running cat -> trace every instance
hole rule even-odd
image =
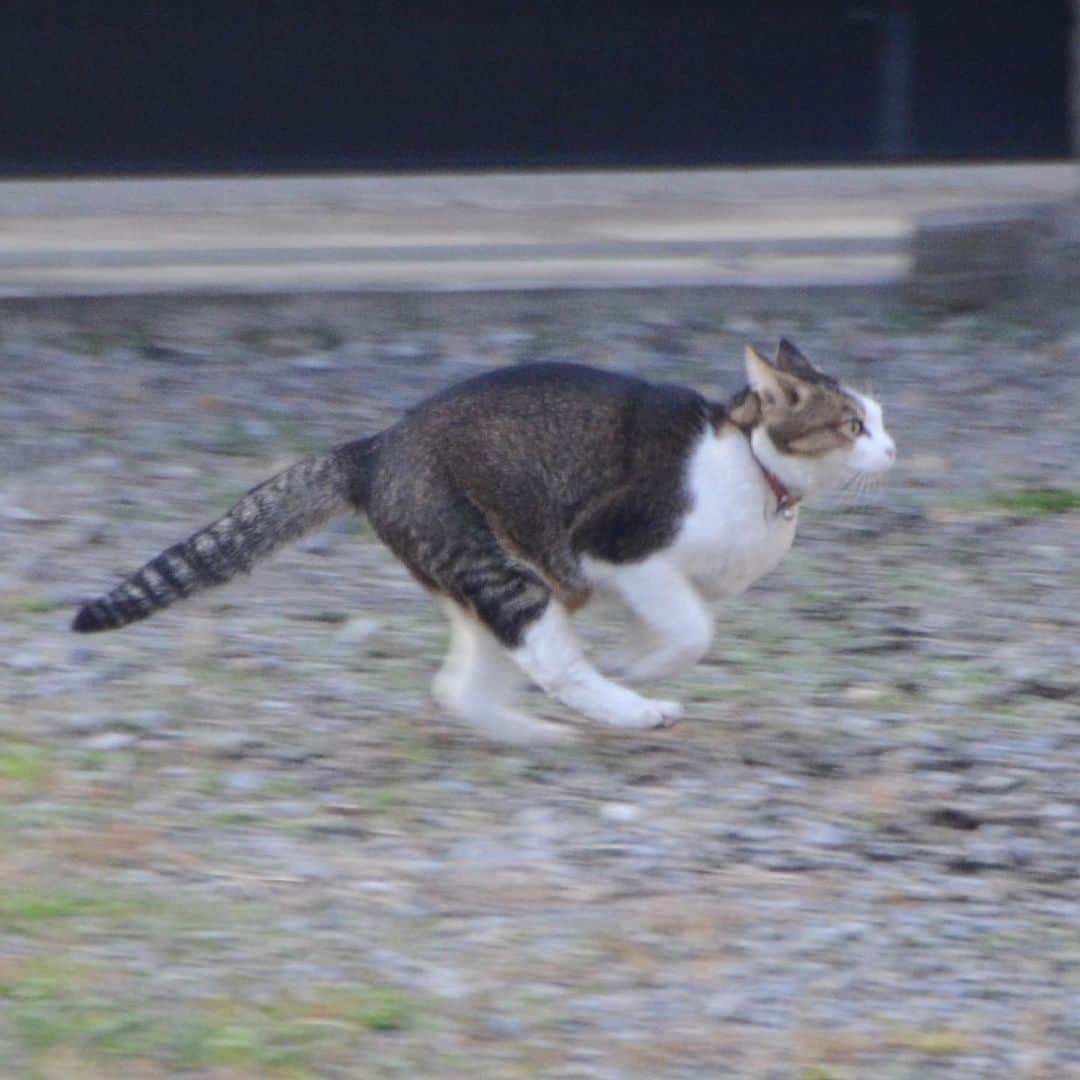
[[[800,502],[820,489],[891,468],[896,454],[877,402],[819,371],[788,340],[781,340],[775,361],[746,348],[747,387],[725,404],[711,403],[695,391],[572,364],[536,363],[482,374],[429,397],[384,431],[302,461],[254,488],[223,517],[159,555],[106,595],[83,605],[72,626],[78,632],[108,630],[138,620],[202,588],[223,583],[286,543],[348,511],[365,511],[377,534],[442,604],[451,622],[450,648],[432,687],[438,704],[498,740],[523,743],[564,739],[571,729],[529,716],[514,706],[515,691],[528,679],[567,707],[595,721],[628,728],[667,727],[681,714],[678,703],[643,696],[620,683],[661,679],[697,662],[710,645],[713,620],[703,596],[731,598],[778,565],[794,540]],[[571,615],[599,591],[615,596],[629,610],[630,645],[613,681],[594,668],[572,628]]]

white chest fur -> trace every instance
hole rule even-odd
[[[688,459],[685,481],[692,506],[671,545],[636,566],[619,566],[586,558],[585,571],[597,587],[639,590],[641,582],[651,577],[648,571],[667,567],[691,579],[705,595],[719,599],[735,596],[778,565],[792,544],[797,526],[797,511],[789,519],[777,513],[777,501],[740,432],[728,429],[717,435],[710,429],[701,437]],[[650,603],[665,604],[664,586]]]
[[[693,505],[666,555],[707,593],[719,597],[733,597],[776,566],[790,548],[795,535],[798,515],[787,518],[777,513],[777,501],[741,432],[728,428],[717,435],[710,430],[705,433],[689,458],[686,482]]]

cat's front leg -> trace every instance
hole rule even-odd
[[[668,727],[681,716],[681,706],[673,701],[647,698],[604,677],[589,662],[563,607],[552,598],[542,615],[524,631],[521,645],[510,652],[511,657],[526,674],[547,693],[568,707],[593,720],[621,727],[642,728]]]
[[[707,651],[713,635],[712,615],[697,589],[680,569],[663,556],[656,556],[641,563],[619,566],[606,583],[606,588],[624,603],[635,620],[627,647],[613,658],[612,674],[629,681],[651,681],[675,675],[698,662]]]

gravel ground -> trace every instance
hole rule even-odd
[[[5,1077],[203,1077],[885,1078],[1080,1077],[1080,680],[1080,446],[1080,335],[1052,335],[1005,315],[936,317],[866,299],[771,304],[688,291],[8,305],[2,325],[0,427],[0,1070]],[[717,643],[704,663],[665,690],[688,705],[674,730],[636,735],[589,728],[577,747],[529,752],[492,747],[434,711],[426,690],[446,637],[440,616],[360,521],[339,523],[232,586],[117,634],[85,639],[67,633],[72,606],[219,513],[243,490],[302,453],[374,430],[428,391],[489,366],[557,356],[690,383],[720,397],[738,388],[743,341],[771,344],[780,333],[884,402],[901,461],[879,490],[807,509],[796,548],[779,570],[718,616]],[[613,611],[585,620],[598,648],[615,640]]]

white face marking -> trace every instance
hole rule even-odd
[[[848,393],[864,407],[864,433],[857,438],[851,450],[847,452],[849,467],[865,475],[883,473],[893,466],[896,455],[896,443],[884,427],[882,407],[873,398],[848,389]]]

